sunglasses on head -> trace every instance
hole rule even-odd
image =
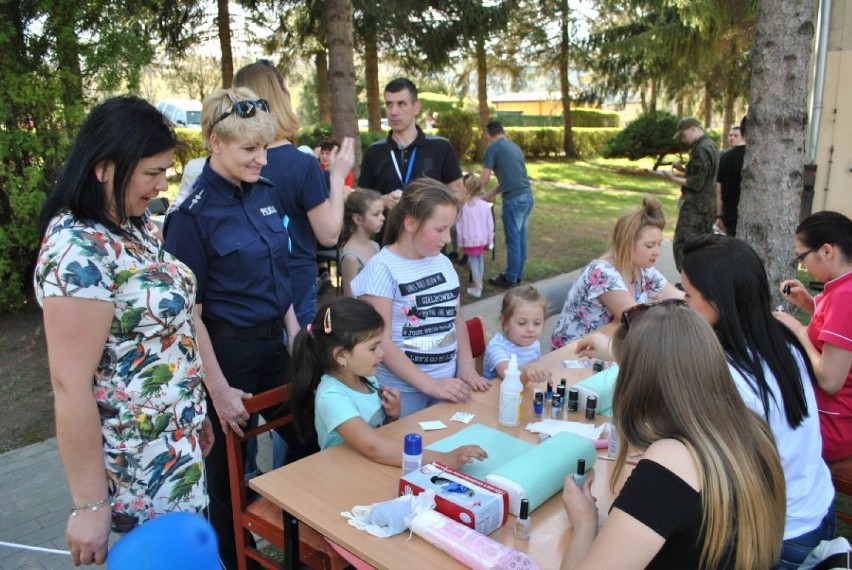
[[[211,125],[211,129],[220,122],[230,115],[235,114],[241,118],[249,118],[254,116],[258,110],[269,113],[269,106],[267,101],[263,99],[257,100],[244,100],[235,102]]]
[[[621,317],[621,322],[628,331],[629,329],[631,321],[648,310],[654,307],[668,305],[682,306],[687,304],[683,299],[670,298],[657,303],[644,303],[638,304],[624,311]]]

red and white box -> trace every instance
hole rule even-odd
[[[509,509],[509,497],[507,492],[486,482],[450,468],[436,462],[424,465],[419,469],[402,476],[399,483],[399,495],[411,494],[417,495],[428,489],[435,491],[436,510],[444,515],[481,533],[487,535],[501,527],[507,520]]]

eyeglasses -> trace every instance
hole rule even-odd
[[[632,320],[641,314],[654,307],[668,305],[683,306],[687,304],[683,299],[670,298],[657,303],[644,303],[638,304],[624,311],[621,317],[621,323],[624,325],[625,329],[629,329]]]
[[[815,251],[814,249],[808,249],[808,250],[800,254],[796,254],[796,259],[797,263],[801,264],[807,256]]]
[[[254,116],[258,110],[269,113],[269,106],[267,101],[263,99],[259,99],[254,101],[249,100],[245,100],[234,102],[217,120],[213,122],[210,128],[211,129],[231,114],[235,114],[241,118],[249,118]]]

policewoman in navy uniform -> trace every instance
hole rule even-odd
[[[274,140],[275,128],[267,103],[247,88],[220,89],[204,100],[202,111],[203,136],[210,155],[189,196],[169,220],[165,248],[194,270],[198,283],[195,319],[216,441],[206,461],[210,502],[210,519],[218,535],[220,554],[227,569],[237,567],[224,433],[231,429],[240,433],[250,419],[242,400],[285,383],[289,359],[283,331],[294,337],[298,327],[292,305],[290,277],[288,271],[288,235],[282,222],[283,212],[281,202],[271,183],[260,176],[268,145]]]

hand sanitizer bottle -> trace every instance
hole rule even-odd
[[[411,433],[405,436],[404,441],[404,448],[402,458],[402,470],[404,474],[417,470],[421,467],[422,461],[422,439],[419,434]]]
[[[520,425],[520,408],[522,399],[523,385],[520,380],[520,371],[518,367],[516,354],[512,354],[500,388],[499,410],[498,421],[501,426],[514,427]]]

